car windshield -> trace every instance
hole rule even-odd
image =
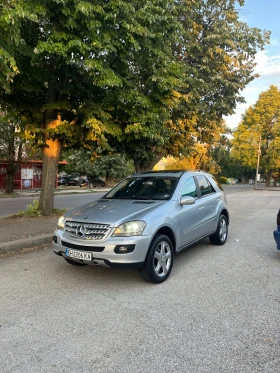
[[[147,200],[151,199],[154,200],[167,200],[171,198],[173,194],[179,179],[178,177],[149,176],[145,177],[134,177],[128,178],[124,180],[118,185],[109,192],[104,198],[111,199],[136,199]]]

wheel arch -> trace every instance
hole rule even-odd
[[[220,215],[224,215],[226,217],[228,225],[229,225],[229,214],[227,210],[225,209],[222,210]]]
[[[170,227],[166,226],[164,226],[159,229],[158,230],[155,234],[151,242],[153,242],[154,238],[158,235],[163,234],[167,236],[171,240],[173,247],[173,251],[175,255],[176,249],[176,239],[175,235],[173,231]]]

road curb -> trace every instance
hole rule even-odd
[[[25,249],[30,248],[34,246],[37,246],[45,244],[50,244],[52,241],[53,234],[45,234],[43,235],[35,236],[21,239],[8,242],[0,244],[0,254],[5,254],[11,251],[18,251],[22,249]]]

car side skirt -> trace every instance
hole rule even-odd
[[[175,254],[176,254],[191,246],[205,238],[210,236],[211,235],[215,233],[215,231],[211,232],[191,242],[186,245],[183,246],[176,250]]]

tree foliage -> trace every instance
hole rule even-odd
[[[203,170],[210,173],[215,175],[219,173],[220,169],[218,164],[215,161],[210,155],[208,150],[208,146],[203,144],[196,144],[192,150],[191,155],[187,157],[176,158],[170,157],[172,158],[167,158],[167,161],[165,165],[165,169],[176,170],[176,169],[181,170]]]
[[[61,147],[84,147],[98,155],[112,152],[129,154],[138,170],[149,168],[163,155],[187,154],[198,138],[203,143],[210,143],[223,115],[231,114],[237,102],[242,100],[240,92],[254,77],[254,57],[258,48],[262,48],[268,40],[268,35],[241,22],[233,0],[136,0],[126,1],[36,0],[20,1],[4,0],[2,7],[4,11],[0,17],[0,29],[3,33],[2,51],[8,54],[7,60],[0,62],[7,70],[10,94],[1,96],[2,101],[13,106],[29,119],[28,131],[35,136],[43,150],[43,182],[39,208],[43,214],[51,214],[53,205],[54,181]],[[9,18],[15,19],[14,38],[8,39]],[[7,88],[0,77],[1,87]]]
[[[168,100],[169,118],[156,131],[157,137],[147,135],[146,126],[136,127],[133,133],[129,130],[129,135],[124,138],[121,144],[122,149],[129,149],[130,153],[134,153],[135,164],[141,168],[149,168],[157,158],[163,155],[189,155],[197,137],[202,142],[210,143],[216,133],[216,128],[223,115],[232,114],[237,102],[243,102],[241,92],[248,83],[256,77],[254,70],[255,65],[254,58],[258,47],[262,47],[268,39],[268,33],[255,28],[249,28],[246,23],[240,21],[235,0],[213,0],[209,1],[195,0],[178,1],[178,18],[180,22],[180,36],[178,41],[172,45],[173,61],[179,65],[181,74],[179,84],[173,84],[173,91]]]
[[[3,159],[7,161],[6,178],[6,193],[9,194],[13,193],[14,189],[14,177],[19,168],[20,163],[22,159],[25,155],[25,150],[24,146],[26,143],[24,132],[25,118],[20,117],[19,113],[14,112],[10,107],[8,112],[7,108],[0,113],[0,159]]]
[[[108,182],[113,178],[122,178],[131,174],[134,172],[134,166],[132,161],[127,159],[126,155],[116,154],[110,154],[102,156],[97,158],[93,158],[91,152],[87,150],[71,150],[63,153],[63,157],[68,161],[68,165],[62,169],[69,173],[74,172],[78,172],[82,174],[89,174],[94,176],[98,176],[105,177]]]
[[[10,92],[10,85],[13,81],[14,77],[20,72],[15,56],[18,49],[22,50],[25,44],[21,30],[22,22],[25,18],[36,22],[36,16],[32,11],[30,1],[22,0],[1,0],[0,7],[0,80],[0,93],[6,92],[6,93]]]
[[[276,86],[272,86],[266,91],[261,93],[257,102],[247,110],[240,124],[234,134],[233,147],[233,156],[242,162],[242,164],[251,167],[255,167],[257,162],[257,157],[259,146],[261,147],[261,151],[260,164],[262,172],[266,177],[268,187],[270,184],[270,179],[273,173],[274,172],[278,172],[280,168],[280,91]]]

